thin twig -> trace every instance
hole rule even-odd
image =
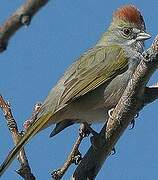
[[[4,114],[7,124],[9,131],[10,131],[15,145],[17,144],[21,136],[21,135],[18,130],[17,124],[13,116],[11,109],[10,104],[4,100],[4,99],[0,94],[0,107],[2,110]],[[21,165],[21,168],[19,170],[15,171],[22,177],[26,180],[35,180],[35,178],[31,171],[31,169],[29,165],[28,160],[26,156],[25,150],[23,149],[22,149],[19,154],[18,159]]]
[[[75,163],[76,165],[81,161],[82,157],[80,152],[79,151],[79,147],[83,139],[83,138],[87,136],[86,133],[86,129],[87,131],[85,124],[81,124],[79,132],[79,135],[67,159],[61,168],[52,172],[52,177],[54,180],[58,180],[62,178],[70,166],[71,164]]]
[[[0,30],[0,52],[3,52],[7,47],[9,39],[15,34],[15,32],[23,26],[28,26],[30,23],[33,16],[37,13],[39,9],[45,5],[49,0],[27,0],[15,13],[6,20],[4,24],[1,25]]]

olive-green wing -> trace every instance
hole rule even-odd
[[[108,46],[96,47],[93,49],[82,55],[74,65],[71,66],[65,74],[67,78],[64,82],[64,90],[60,98],[59,104],[65,104],[93,90],[104,83],[108,83],[110,81],[119,74],[123,73],[128,67],[128,59],[126,56],[124,51],[120,46],[116,45],[110,45],[112,46]]]

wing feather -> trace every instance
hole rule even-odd
[[[85,54],[81,56],[75,65],[75,68],[71,67],[72,71],[72,72],[64,82],[64,86],[65,88],[60,98],[59,104],[63,103],[65,104],[79,97],[84,95],[89,92],[93,90],[104,83],[107,83],[119,74],[123,73],[127,68],[128,66],[128,59],[126,56],[124,51],[120,46],[116,45],[110,45],[112,46],[107,46],[97,47],[93,49],[92,49]]]

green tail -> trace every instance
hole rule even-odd
[[[49,121],[50,117],[51,117],[53,116],[49,114],[44,116],[43,116],[33,123],[30,127],[26,133],[19,141],[17,145],[12,149],[3,163],[1,164],[0,169],[0,178],[12,162],[17,156],[20,151],[24,146],[37,132],[41,130],[44,125]]]

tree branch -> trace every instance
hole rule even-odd
[[[71,164],[75,163],[75,165],[78,165],[80,162],[82,158],[82,156],[79,150],[79,147],[82,141],[85,137],[89,136],[90,133],[88,127],[87,129],[87,124],[83,123],[80,126],[79,131],[79,135],[68,157],[63,166],[59,169],[55,171],[53,171],[52,176],[52,177],[54,180],[58,180],[62,178],[70,166]]]
[[[83,158],[81,162],[74,172],[72,179],[77,180],[81,180],[94,179],[97,175],[105,160],[106,160],[114,146],[129,124],[134,118],[135,114],[137,114],[144,105],[144,93],[145,87],[149,79],[158,66],[158,35],[151,47],[145,54],[145,59],[142,55],[141,61],[132,77],[127,86],[125,91],[119,101],[112,114],[112,117],[109,117],[107,125],[104,126],[98,136],[99,137],[94,138],[94,142],[89,149]]]
[[[33,16],[37,13],[39,9],[45,5],[49,0],[27,0],[24,5],[21,6],[13,15],[9,17],[9,19],[5,21],[5,22],[0,28],[0,52],[3,52],[7,47],[9,39],[15,34],[15,32],[23,26],[28,26],[30,23]]]
[[[9,103],[5,101],[3,97],[0,94],[0,106],[4,114],[8,127],[9,131],[10,131],[15,145],[16,145],[19,140],[21,136],[21,135],[18,130],[17,124],[15,120],[11,111],[11,108]],[[35,180],[35,178],[31,171],[31,169],[29,165],[28,160],[26,156],[25,150],[23,149],[22,149],[19,154],[18,159],[19,163],[20,161],[21,167],[18,171],[15,171],[22,177],[26,180]]]

